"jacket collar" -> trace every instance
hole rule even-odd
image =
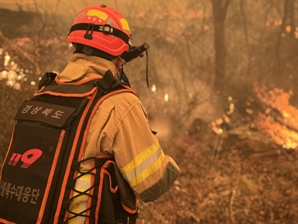
[[[59,81],[64,82],[69,82],[76,81],[96,76],[98,75],[103,76],[106,72],[107,70],[111,70],[111,71],[116,78],[117,76],[117,71],[115,65],[111,62],[107,60],[95,56],[91,56],[79,53],[74,53],[69,60],[68,63],[64,69],[59,75],[58,77]]]

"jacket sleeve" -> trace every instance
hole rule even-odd
[[[143,201],[146,202],[154,201],[166,192],[171,186],[177,178],[180,172],[179,168],[173,159],[165,154],[161,147],[157,138],[151,131],[145,110],[140,102],[136,102],[123,116],[121,119],[114,137],[112,146],[115,159],[121,173],[139,198]]]

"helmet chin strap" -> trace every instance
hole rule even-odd
[[[124,83],[130,87],[131,87],[131,85],[128,78],[125,73],[124,70],[123,65],[122,67],[119,71],[118,76],[120,80],[124,82]]]

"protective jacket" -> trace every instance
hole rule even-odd
[[[90,125],[86,141],[86,147],[82,159],[106,154],[113,155],[116,163],[120,172],[134,192],[136,196],[145,202],[153,201],[167,191],[179,175],[180,171],[177,165],[173,159],[165,154],[161,148],[157,138],[152,132],[149,125],[146,111],[138,97],[132,93],[124,92],[124,93],[113,95],[104,100],[101,105],[97,110]],[[58,77],[57,82],[66,83],[73,83],[87,79],[92,79],[92,77],[105,74],[107,70],[111,71],[116,78],[117,72],[112,62],[96,57],[75,53],[70,59],[67,65]],[[72,205],[71,209],[76,212],[83,211],[87,203],[88,197],[82,195],[77,198]],[[80,190],[88,189],[91,180],[84,176],[81,180],[77,181],[76,188]],[[80,168],[83,172],[91,168],[92,164],[87,161],[82,163]],[[76,219],[72,219],[72,223],[84,223],[84,216]]]

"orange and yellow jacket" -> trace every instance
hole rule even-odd
[[[126,92],[113,95],[104,100],[94,116],[88,133],[85,152],[82,159],[103,154],[110,154],[114,156],[117,165],[121,173],[135,193],[136,196],[145,202],[153,201],[166,192],[177,178],[180,172],[179,168],[172,158],[164,154],[162,149],[156,136],[151,132],[146,111],[138,97],[131,93]],[[104,59],[93,56],[88,56],[83,54],[75,53],[69,60],[68,64],[58,77],[59,81],[63,83],[67,83],[79,81],[97,76],[102,76],[109,69],[116,78],[118,74],[113,63]],[[87,189],[90,182],[87,174],[82,179],[77,182],[76,187],[79,190]],[[72,206],[73,210],[81,210],[85,200],[83,196],[79,196]],[[81,164],[81,171],[87,171],[92,165],[86,162]]]

